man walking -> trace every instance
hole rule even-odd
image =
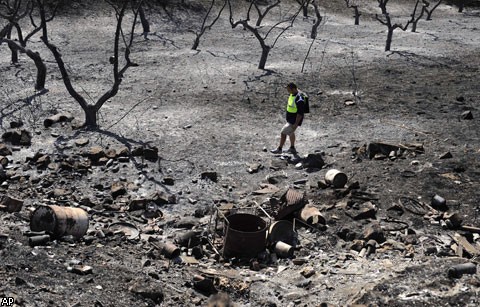
[[[281,131],[280,140],[279,146],[275,149],[271,150],[271,153],[277,154],[282,153],[282,149],[286,141],[287,135],[289,136],[290,144],[290,148],[286,151],[287,153],[296,154],[297,152],[295,148],[295,132],[298,127],[302,124],[304,116],[304,99],[298,90],[297,86],[293,83],[289,83],[286,88],[290,95],[289,96],[286,111],[286,119],[287,123],[283,127]]]

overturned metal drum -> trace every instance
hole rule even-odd
[[[257,256],[259,252],[265,250],[266,246],[267,222],[260,217],[255,215],[243,213],[238,213],[226,217],[226,231],[224,239],[224,248],[223,253],[225,257],[252,258]]]
[[[284,220],[280,220],[273,223],[269,228],[269,232],[268,239],[269,245],[274,246],[279,240],[292,246],[295,246],[297,241],[297,234],[295,230],[292,222]]]
[[[340,171],[335,169],[330,169],[325,175],[325,180],[328,184],[332,185],[335,188],[343,188],[346,184],[348,180],[348,178],[346,174]]]
[[[84,236],[88,229],[89,221],[87,213],[82,208],[56,206],[55,204],[50,206],[39,206],[32,214],[30,220],[30,227],[32,231],[44,231],[51,234],[55,238],[59,238],[63,236],[71,235],[78,239]]]

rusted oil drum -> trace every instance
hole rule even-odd
[[[32,231],[45,231],[51,234],[55,238],[59,238],[63,236],[71,235],[78,239],[84,236],[88,229],[89,221],[87,213],[82,208],[55,206],[57,205],[52,205],[48,206],[39,206],[32,214],[30,220],[30,227]]]
[[[223,253],[225,257],[251,258],[257,256],[259,252],[265,250],[266,244],[267,222],[260,217],[255,215],[243,213],[238,213],[226,217],[227,222],[224,240],[224,249]]]
[[[279,240],[290,245],[295,246],[297,239],[297,234],[295,230],[292,222],[284,220],[273,222],[269,228],[268,241],[269,245],[274,246]]]
[[[338,170],[334,169],[330,169],[325,175],[325,181],[329,184],[333,186],[335,188],[343,188],[346,184],[348,180],[348,178],[346,174]]]

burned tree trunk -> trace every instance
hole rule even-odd
[[[357,25],[359,25],[359,22],[361,14],[359,12],[358,6],[354,6],[353,9],[354,7],[355,16],[354,14],[355,20],[354,24]]]
[[[45,8],[41,0],[36,0],[40,14],[42,35],[41,39],[45,45],[53,55],[62,76],[62,79],[68,92],[80,106],[84,112],[85,116],[85,121],[84,126],[91,128],[96,128],[98,124],[97,114],[106,101],[117,94],[125,72],[130,67],[137,65],[130,60],[130,52],[133,41],[134,32],[139,10],[138,5],[134,11],[134,16],[128,39],[122,27],[123,21],[127,7],[130,1],[126,0],[123,1],[118,9],[112,1],[107,1],[115,11],[117,20],[114,41],[114,53],[112,57],[113,71],[113,84],[93,105],[88,103],[82,95],[76,91],[71,82],[69,74],[67,70],[61,54],[56,46],[49,41]],[[124,42],[124,57],[126,62],[122,68],[119,67],[119,47],[120,41]]]
[[[87,127],[97,127],[97,115],[98,111],[96,107],[93,105],[88,105],[84,110],[85,117],[85,121],[84,125]]]
[[[13,64],[17,64],[19,60],[18,55],[18,50],[15,45],[15,41],[14,43],[11,39],[12,25],[8,25],[8,29],[7,32],[6,37],[8,40],[7,44],[11,52],[11,61]]]
[[[150,32],[150,25],[145,15],[144,8],[143,10],[143,5],[140,5],[138,9],[140,20],[142,25],[144,38],[147,39],[147,37]]]
[[[411,19],[407,21],[407,22],[404,26],[400,24],[392,24],[391,17],[387,10],[386,4],[387,4],[389,0],[377,0],[381,9],[382,13],[382,17],[376,14],[375,17],[377,21],[386,26],[387,26],[387,36],[385,48],[385,51],[390,51],[393,38],[393,33],[395,29],[399,28],[403,31],[406,31],[408,27],[411,22]]]
[[[45,64],[39,53],[31,50],[20,45],[16,42],[10,39],[6,38],[0,39],[0,43],[3,41],[7,43],[9,47],[14,50],[17,55],[19,52],[24,53],[31,59],[32,59],[37,69],[37,73],[35,87],[36,90],[43,90],[45,87],[46,73],[47,69]]]
[[[354,10],[354,23],[355,25],[359,25],[360,18],[361,14],[359,10],[358,5],[354,0],[345,0],[345,2],[348,8],[350,8]]]
[[[394,29],[393,27],[389,27],[387,31],[387,36],[385,48],[385,51],[390,51],[391,47],[391,45],[393,37],[393,33]]]
[[[263,13],[261,11],[256,2],[255,0],[253,3],[257,11],[258,17],[256,24],[257,27],[261,26],[261,24],[263,20],[270,10],[279,5],[280,4],[280,0],[277,0],[276,2],[271,5],[268,6]]]
[[[425,5],[423,4],[419,15],[417,17],[416,15],[418,7],[420,3],[420,0],[417,0],[413,11],[411,17],[412,28],[411,32],[416,32],[417,25],[418,21],[422,18],[425,12]]]
[[[432,15],[435,9],[441,4],[443,0],[440,0],[430,9],[427,8],[431,5],[430,4],[428,1],[424,0],[421,1],[424,3],[425,12],[427,13],[426,19],[427,21],[432,20]]]
[[[293,24],[301,10],[301,8],[291,17],[280,21],[266,30],[266,34],[262,36],[261,32],[259,31],[263,28],[258,26],[254,26],[250,24],[250,17],[252,9],[256,3],[252,2],[249,7],[245,18],[234,22],[233,14],[232,1],[228,0],[229,12],[229,20],[233,29],[240,25],[245,29],[251,32],[255,37],[258,41],[262,49],[262,53],[260,59],[258,67],[260,69],[265,69],[266,62],[270,51],[275,45],[279,39]],[[273,43],[269,44],[266,42],[268,37],[274,30],[278,30],[280,32],[275,39]],[[266,11],[270,11],[274,7],[278,5],[280,1],[274,3],[268,7],[267,7]],[[289,22],[289,24],[283,28],[279,27],[281,24]],[[258,24],[258,19],[263,18],[260,13],[259,15],[256,24]]]
[[[258,67],[260,69],[265,69],[266,62],[271,48],[270,46],[265,45],[263,46],[262,47],[262,52],[260,60]]]
[[[312,4],[314,7],[316,18],[315,22],[312,27],[311,34],[311,36],[309,36],[313,39],[316,39],[318,32],[318,28],[320,25],[323,19],[320,13],[319,6],[318,8],[317,0],[313,0]]]
[[[46,67],[43,60],[38,52],[34,52],[28,49],[26,49],[26,54],[33,60],[35,64],[37,69],[37,73],[35,87],[36,90],[42,90],[45,88],[45,84],[47,68]]]
[[[210,15],[215,4],[215,0],[212,0],[211,4],[204,18],[201,26],[199,31],[194,33],[196,35],[192,48],[192,50],[197,50],[198,47],[200,42],[201,37],[203,36],[206,31],[206,30],[210,30],[220,17],[227,3],[227,0],[224,0],[224,4],[223,5],[211,23],[207,25],[207,20]]]
[[[309,2],[312,0],[296,0],[296,2],[300,5],[301,5],[302,10],[304,19],[305,18],[308,18],[308,8]]]

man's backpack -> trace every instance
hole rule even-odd
[[[302,92],[299,92],[299,95],[303,98],[304,104],[304,113],[310,113],[309,102],[309,98],[307,94]]]

